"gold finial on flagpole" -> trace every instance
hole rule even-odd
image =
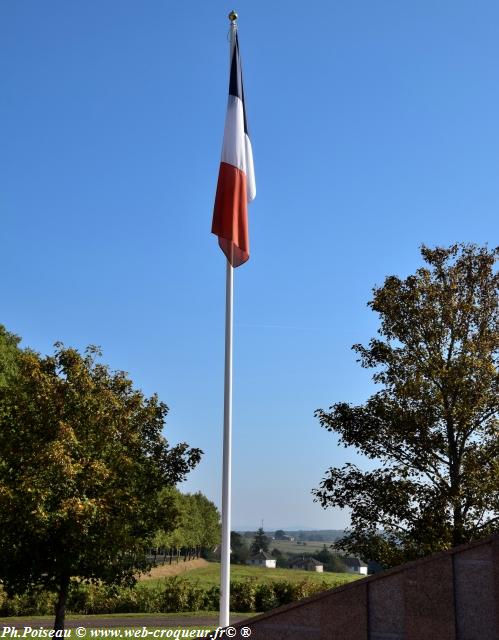
[[[238,20],[238,15],[233,9],[229,14],[228,16],[229,20],[233,23]]]

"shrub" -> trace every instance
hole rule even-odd
[[[39,588],[31,592],[13,596],[10,599],[4,591],[0,591],[0,615],[7,616],[32,615],[52,615],[55,607],[55,595]]]
[[[261,583],[255,586],[255,607],[256,611],[267,611],[280,605],[276,596],[274,588],[274,584],[271,582],[269,583]]]
[[[249,580],[238,582],[231,582],[230,605],[231,611],[250,612],[255,611],[255,579],[247,579]]]
[[[208,610],[215,611],[219,609],[220,603],[220,587],[215,585],[205,591],[204,596],[204,605],[203,609]]]
[[[303,580],[293,585],[294,589],[293,597],[293,601],[297,601],[323,591],[329,588],[326,582],[319,583],[313,582],[309,580]]]
[[[273,583],[274,592],[277,602],[277,606],[281,606],[293,602],[294,600],[295,591],[293,583],[286,581],[279,581]]]

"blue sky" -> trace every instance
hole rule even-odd
[[[407,275],[420,266],[419,244],[448,244],[457,241],[497,244],[499,199],[499,86],[497,73],[499,5],[494,1],[342,2],[269,2],[241,0],[237,6],[248,116],[255,160],[257,196],[250,209],[251,259],[235,273],[233,524],[235,528],[278,527],[340,528],[348,524],[348,513],[320,509],[309,494],[329,466],[360,460],[319,427],[313,410],[343,400],[360,404],[374,391],[368,371],[361,370],[350,347],[373,336],[379,321],[366,305],[373,287],[390,274]],[[111,367],[128,371],[137,386],[149,394],[156,391],[170,408],[165,434],[171,442],[185,441],[206,451],[202,462],[182,488],[202,491],[219,505],[221,489],[225,261],[209,230],[223,133],[228,81],[228,13],[234,6],[221,1],[180,3],[165,0],[88,2],[5,0],[0,4],[0,122],[0,183],[2,300],[0,322],[23,337],[23,343],[47,354],[56,340],[79,348],[98,343]]]

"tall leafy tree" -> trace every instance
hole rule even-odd
[[[195,556],[202,543],[204,525],[197,501],[192,494],[183,494],[182,499],[185,509],[180,527],[182,533],[183,545],[185,549],[184,561],[185,561]]]
[[[352,464],[330,469],[314,494],[323,505],[351,509],[351,529],[335,546],[388,566],[482,537],[498,529],[499,521],[499,276],[497,272],[499,249],[457,244],[447,248],[421,248],[426,265],[407,278],[389,276],[382,287],[376,288],[369,306],[381,317],[379,337],[372,339],[368,346],[353,345],[363,367],[375,369],[373,378],[382,388],[359,407],[341,402],[316,413],[323,427],[338,435],[341,443],[382,464],[366,472]]]
[[[168,552],[170,565],[171,564],[173,551],[182,546],[181,542],[177,544],[179,536],[178,531],[184,516],[184,506],[182,502],[182,495],[175,486],[167,486],[162,488],[158,496],[161,509],[165,509],[169,514],[169,519],[166,528],[161,528],[161,522],[158,522],[159,527],[154,535],[153,541],[153,545],[156,550],[161,549],[164,555]]]
[[[333,553],[324,545],[322,550],[313,554],[311,556],[323,563],[324,567],[324,570],[334,572],[347,572],[346,566],[341,557],[334,553]]]
[[[34,353],[22,352],[18,358],[15,384],[0,387],[0,578],[7,593],[14,594],[42,586],[58,593],[55,621],[56,630],[64,627],[65,608],[71,577],[114,584],[133,583],[135,573],[145,567],[145,554],[159,523],[166,531],[175,524],[166,502],[156,500],[161,488],[179,482],[199,460],[201,452],[183,443],[170,447],[162,434],[167,408],[155,395],[147,399],[123,372],[113,372],[97,361],[99,350],[90,347],[84,355],[58,344],[54,356],[41,357]]]
[[[249,554],[249,547],[244,536],[237,532],[231,530],[231,540],[230,544],[231,550],[231,563],[236,564],[245,564],[248,558]]]
[[[20,339],[18,336],[8,331],[4,326],[0,324],[0,387],[5,387],[14,379],[17,368],[17,359],[21,351],[18,346]]]
[[[174,526],[166,531],[160,528],[156,533],[154,539],[154,545],[158,547],[174,548],[179,552],[183,548],[185,552],[185,560],[194,555],[199,556],[202,550],[206,551],[208,555],[219,542],[221,533],[220,520],[220,515],[214,503],[200,492],[193,494],[183,494],[177,489],[173,487],[164,487],[160,493],[159,499],[163,503],[167,502],[169,506],[169,512],[175,515]]]
[[[203,549],[210,555],[215,547],[221,540],[221,516],[215,504],[200,492],[193,494],[193,499],[201,518],[202,525],[200,545],[200,550]]]
[[[255,555],[261,551],[267,552],[269,549],[270,539],[266,536],[264,532],[263,527],[260,527],[255,534],[253,541],[250,547],[250,552]]]

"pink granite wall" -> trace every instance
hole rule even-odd
[[[279,608],[235,625],[238,632],[243,627],[250,627],[252,640],[499,640],[499,534],[478,542],[462,546],[328,591],[298,603]]]

